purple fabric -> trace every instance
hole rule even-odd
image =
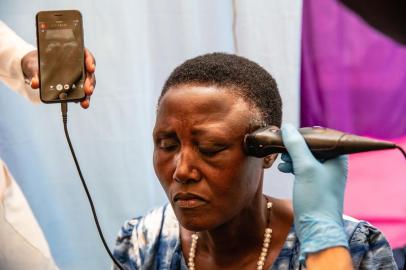
[[[308,0],[303,2],[302,62],[301,77],[301,126],[320,125],[357,134],[389,139],[399,137],[406,134],[406,49],[366,24],[360,17],[339,3],[333,0]]]

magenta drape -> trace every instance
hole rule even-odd
[[[305,0],[303,5],[302,59],[301,74],[301,126],[320,125],[361,135],[393,140],[406,147],[406,49],[366,24],[361,18],[335,0]],[[350,159],[349,175],[345,203],[345,212],[354,217],[370,221],[385,233],[393,247],[406,245],[406,171],[406,163],[401,154],[394,150],[389,151],[375,152],[352,155]]]

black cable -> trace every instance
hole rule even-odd
[[[103,235],[96,213],[96,211],[90,194],[83,176],[78,162],[70,139],[67,127],[67,102],[63,102],[61,103],[61,107],[64,129],[65,135],[72,155],[78,172],[83,186],[85,190],[87,197],[91,207],[92,212],[96,225],[99,235],[106,250],[110,257],[114,263],[120,270],[124,270],[123,266],[115,259],[108,246]]]
[[[404,149],[403,149],[398,145],[396,145],[396,148],[401,151],[403,155],[405,158],[406,160],[406,153]]]

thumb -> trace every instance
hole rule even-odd
[[[31,87],[34,88],[38,88],[39,86],[38,71],[38,55],[36,50],[35,50],[26,54],[21,60],[21,66],[24,77],[30,81],[31,81]]]
[[[36,89],[39,88],[39,79],[38,74],[36,74],[31,78],[31,82],[30,85],[32,89]]]
[[[304,159],[311,161],[317,161],[309,149],[303,137],[299,132],[293,125],[288,123],[283,125],[281,129],[282,138],[284,145],[288,152],[292,160],[293,164],[300,163]]]

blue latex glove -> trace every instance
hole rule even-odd
[[[297,235],[301,244],[300,259],[303,263],[307,254],[317,252],[330,247],[341,246],[348,247],[348,241],[344,231],[342,213],[343,215],[343,203],[344,193],[347,175],[347,156],[342,156],[328,160],[322,163],[313,156],[300,133],[291,124],[286,124],[281,128],[283,142],[289,154],[282,154],[282,160],[286,162],[278,165],[278,169],[283,172],[295,174],[293,193],[294,222]]]

